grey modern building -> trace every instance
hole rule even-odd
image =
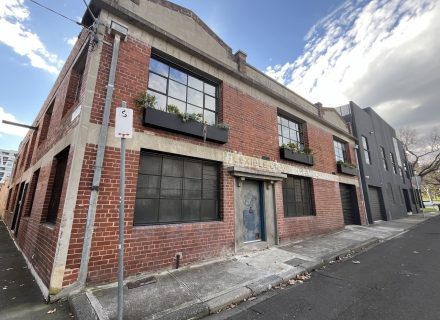
[[[340,114],[352,127],[353,133],[358,139],[357,154],[363,192],[369,223],[379,220],[389,220],[406,216],[409,212],[417,213],[416,194],[411,182],[412,174],[402,143],[397,139],[395,129],[385,121],[371,108],[362,108],[351,101],[348,105],[337,108]]]
[[[17,151],[0,149],[0,183],[3,183],[5,179],[6,178],[10,176],[12,171],[13,165],[16,157]]]

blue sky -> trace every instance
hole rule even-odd
[[[394,127],[407,126],[427,132],[439,126],[440,118],[439,106],[440,62],[438,55],[440,51],[440,0],[272,0],[269,7],[267,0],[179,0],[174,2],[192,10],[226,42],[235,51],[241,49],[249,55],[247,61],[312,102],[321,101],[326,107],[335,107],[352,100],[364,107],[372,107]],[[0,118],[31,124],[50,90],[63,63],[71,50],[73,41],[80,31],[80,27],[36,5],[28,0],[0,0]],[[75,20],[82,16],[85,9],[83,0],[37,0],[41,3]],[[16,149],[26,130],[0,124],[0,148]]]

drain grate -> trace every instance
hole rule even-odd
[[[129,290],[130,289],[136,288],[157,282],[157,280],[154,276],[150,276],[136,281],[126,283]]]

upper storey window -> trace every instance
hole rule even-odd
[[[346,143],[342,142],[338,140],[334,140],[334,146],[336,161],[339,162],[337,161],[347,162],[346,147]]]
[[[156,104],[154,108],[173,113],[190,114],[199,115],[200,119],[209,125],[217,124],[217,114],[218,88],[208,81],[172,64],[166,62],[152,57],[150,60],[149,70],[148,93],[156,98]]]
[[[278,124],[279,142],[279,146],[287,145],[291,143],[297,144],[302,151],[304,148],[303,129],[301,123],[294,121],[278,115]]]

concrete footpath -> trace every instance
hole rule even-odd
[[[194,266],[168,271],[158,274],[143,275],[143,277],[127,279],[124,289],[124,319],[178,319],[201,318],[257,295],[304,273],[309,272],[340,257],[352,254],[394,237],[437,215],[438,213],[413,215],[393,221],[379,222],[370,226],[348,226],[341,231],[259,251],[237,254],[232,257]],[[117,312],[117,283],[91,288],[85,292],[70,298],[71,307],[78,319],[115,319]]]
[[[35,320],[46,319],[58,320],[73,319],[73,315],[69,311],[69,306],[67,301],[59,301],[53,304],[48,304],[44,303],[44,298],[39,288],[27,266],[25,261],[22,255],[15,245],[7,229],[2,221],[0,221],[0,320],[24,320],[31,319]]]

